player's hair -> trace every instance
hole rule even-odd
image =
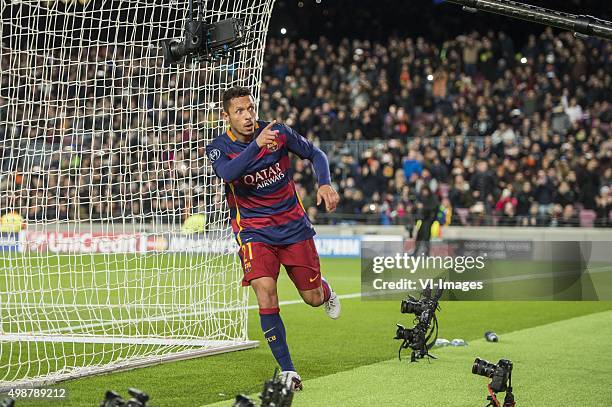
[[[248,96],[252,96],[250,89],[246,87],[237,86],[227,89],[223,94],[223,108],[225,112],[229,113],[229,107],[232,99],[240,97]]]

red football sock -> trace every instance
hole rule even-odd
[[[327,302],[329,299],[331,295],[331,290],[327,282],[323,279],[321,280],[323,291],[324,302]]]

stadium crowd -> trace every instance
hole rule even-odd
[[[525,46],[519,48],[502,32],[474,33],[459,36],[438,46],[422,38],[390,39],[387,43],[353,40],[334,45],[321,38],[316,42],[271,39],[267,47],[260,116],[284,121],[312,140],[332,140],[336,143],[326,143],[334,181],[341,195],[341,215],[331,216],[311,210],[311,216],[324,223],[348,219],[388,224],[409,222],[412,216],[418,217],[423,186],[428,186],[451,215],[446,217],[446,223],[461,224],[518,226],[522,225],[545,226],[612,225],[612,127],[612,42],[578,39],[567,33],[556,35],[548,28],[538,38],[532,35]],[[312,204],[314,195],[312,167],[298,161],[294,177],[305,204]]]
[[[390,38],[386,43],[345,39],[335,45],[322,38],[315,42],[270,38],[266,49],[259,115],[264,119],[277,118],[323,146],[329,157],[333,181],[342,198],[337,214],[320,213],[314,206],[314,176],[310,165],[297,159],[294,176],[299,194],[316,222],[412,223],[432,201],[445,207],[445,223],[483,225],[612,226],[612,140],[611,136],[612,42],[578,39],[567,33],[556,35],[547,29],[537,38],[532,35],[526,45],[518,48],[504,32],[470,33],[437,45],[422,38]],[[0,207],[18,209],[26,221],[130,219],[145,222],[181,223],[190,213],[210,211],[210,205],[220,205],[221,195],[203,186],[215,179],[205,169],[204,146],[192,123],[208,123],[221,127],[221,119],[178,107],[201,96],[192,91],[172,92],[176,82],[193,83],[191,72],[163,83],[159,61],[133,54],[131,65],[118,66],[108,61],[126,59],[123,49],[100,48],[78,56],[88,61],[62,68],[56,61],[30,60],[26,52],[9,63],[6,52],[0,62],[0,148],[3,159],[0,180]],[[32,62],[38,67],[25,74]],[[44,100],[65,100],[61,105]],[[40,81],[51,73],[53,81]],[[434,194],[423,199],[425,189]]]

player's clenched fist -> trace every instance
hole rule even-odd
[[[317,205],[321,204],[321,201],[325,202],[326,210],[329,212],[333,212],[336,208],[339,201],[339,196],[337,192],[329,185],[321,185],[317,192]]]
[[[278,134],[278,130],[271,130],[272,126],[276,124],[276,120],[273,120],[263,129],[256,139],[256,142],[259,147],[263,147],[274,142]]]

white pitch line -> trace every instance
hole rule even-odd
[[[77,332],[84,329],[101,327],[115,324],[119,325],[137,323],[162,321],[178,317],[186,317],[204,314],[237,311],[245,308],[242,307],[229,307],[225,308],[222,308],[186,313],[159,316],[144,318],[137,318],[122,320],[118,320],[93,323],[76,326],[69,326],[57,329],[44,330],[37,333],[39,334],[43,334],[63,332]],[[291,300],[287,301],[280,301],[279,306],[290,305],[303,303],[303,300]],[[355,298],[362,296],[362,293],[352,293],[337,296],[342,299]],[[246,307],[246,309],[258,309],[258,305],[251,305]]]
[[[343,299],[356,298],[362,296],[362,293],[352,293],[350,294],[338,295],[338,298]],[[302,300],[291,300],[289,301],[282,301],[278,304],[281,305],[291,305],[303,303],[305,302]],[[251,305],[246,308],[249,309],[259,309],[258,305]]]

